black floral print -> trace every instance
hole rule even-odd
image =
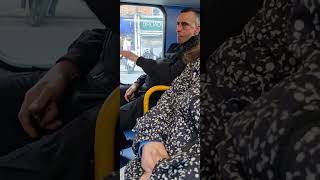
[[[318,146],[320,134],[319,121],[320,114],[319,109],[320,48],[319,39],[319,1],[313,0],[265,0],[262,8],[250,21],[245,27],[241,35],[231,38],[220,46],[211,56],[207,62],[207,72],[201,78],[201,179],[210,179],[316,179],[320,179],[319,162],[319,150]]]
[[[137,154],[139,142],[146,141],[144,140],[162,142],[165,146],[170,157],[170,159],[161,161],[155,167],[152,174],[151,179],[200,179],[200,136],[199,132],[200,110],[200,58],[193,63],[189,63],[184,71],[173,82],[171,88],[164,93],[156,106],[142,117],[137,119],[137,123],[134,129],[137,133],[137,137],[134,141],[133,148]],[[143,172],[141,165],[141,158],[137,157],[134,160],[130,161],[125,170],[125,179],[139,179]]]

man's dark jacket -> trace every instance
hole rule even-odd
[[[76,65],[80,71],[80,76],[87,76],[88,80],[93,82],[93,87],[88,87],[88,89],[95,89],[99,93],[104,93],[112,91],[119,83],[119,73],[118,68],[115,67],[120,67],[118,53],[119,55],[119,49],[117,45],[119,44],[119,35],[113,32],[109,29],[95,29],[93,30],[89,30],[82,33],[77,40],[74,41],[69,48],[67,54],[58,60],[58,62],[63,61],[69,61]]]
[[[61,105],[65,107],[57,106],[63,111],[59,111],[59,116],[65,125],[56,131],[38,139],[33,139],[32,143],[26,142],[28,144],[23,145],[4,156],[0,157],[0,180],[5,179],[60,180],[68,180],[72,179],[83,180],[93,179],[93,163],[91,163],[93,156],[95,125],[95,121],[101,105],[110,92],[119,85],[119,25],[118,12],[119,4],[103,0],[86,0],[87,4],[105,26],[103,30],[98,29],[83,32],[78,39],[73,42],[69,48],[67,53],[56,62],[67,61],[71,62],[78,67],[81,77],[73,82],[72,89],[76,92],[61,98]],[[11,89],[20,90],[13,93],[9,91],[8,95],[15,95],[12,97],[23,97],[26,91],[32,87],[37,80],[41,78],[42,73],[34,72],[30,74],[19,75],[7,80],[15,80],[20,83],[13,83],[16,81],[10,81],[9,85],[14,87]],[[13,132],[10,140],[29,138],[23,130],[22,132],[20,126],[12,126],[11,123],[6,126],[2,123],[3,132],[8,129]],[[10,107],[10,109],[19,109],[21,106],[18,101],[17,105]],[[9,123],[18,116],[14,113],[15,117],[6,119]],[[73,101],[74,94],[78,94],[77,98]],[[11,117],[5,115],[3,119],[5,121],[6,117]],[[3,82],[4,89],[7,88]],[[17,118],[15,122],[19,122]],[[93,96],[98,95],[98,98]]]
[[[89,88],[93,88],[99,92],[109,94],[115,87],[119,85],[119,71],[117,67],[120,67],[119,56],[120,39],[119,30],[119,18],[115,18],[111,13],[118,13],[114,9],[118,4],[107,3],[105,0],[84,0],[93,13],[97,16],[100,21],[106,28],[104,29],[95,29],[85,31],[69,46],[67,54],[60,58],[57,62],[64,61],[69,61],[76,65],[80,71],[80,75],[96,82]]]
[[[198,44],[200,40],[200,35],[192,37],[186,42],[173,48],[170,53],[167,53],[164,59],[157,60],[147,59],[143,57],[139,57],[136,64],[142,68],[146,74],[139,77],[136,82],[141,87],[140,91],[144,92],[153,86],[158,85],[166,85],[170,86],[172,81],[178,76],[180,75],[185,68],[186,64],[183,60],[183,54],[187,51]]]

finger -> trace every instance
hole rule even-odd
[[[127,102],[129,102],[132,95],[131,89],[130,91],[128,88],[128,90],[125,95],[126,95],[125,100],[126,98]]]
[[[127,101],[127,97],[128,91],[127,89],[124,95],[124,97]]]
[[[42,90],[44,91],[41,91],[40,95],[36,98],[29,107],[29,110],[32,112],[39,112],[44,109],[44,108],[47,104],[51,98],[51,94],[49,90],[46,88],[44,89]]]
[[[141,166],[144,171],[147,172],[151,173],[152,172],[155,165],[157,161],[152,158],[154,157],[150,156],[146,156],[148,155],[144,156],[143,156],[141,160]]]
[[[125,94],[125,96],[124,96],[126,101],[129,102],[128,95],[129,94]]]
[[[136,62],[138,58],[139,57],[135,54],[131,52],[129,52],[128,55],[128,59],[131,61]]]
[[[158,164],[161,160],[165,159],[163,157],[159,156],[153,156],[153,160],[152,158],[153,161],[152,166],[149,167],[153,170],[157,163]]]
[[[47,126],[45,125],[53,122],[51,121],[55,121],[57,118],[58,114],[58,110],[57,106],[55,102],[53,102],[49,104],[45,111],[45,113],[42,118],[41,116],[40,126],[42,127]]]
[[[128,52],[126,51],[120,51],[120,54],[125,57],[128,58]]]
[[[131,92],[134,93],[137,89],[134,84],[131,89]]]
[[[28,112],[27,103],[28,102],[24,101],[18,114],[19,122],[20,120],[21,125],[26,133],[31,137],[33,138],[37,138],[38,135],[37,134],[36,130],[33,126],[33,123],[30,117],[31,117],[31,113],[29,110]]]
[[[166,150],[162,151],[160,151],[160,155],[162,158],[163,159],[169,159],[169,156]]]
[[[170,156],[163,154],[163,155],[160,153],[156,153],[158,154],[153,154],[152,157],[152,161],[153,161],[149,168],[151,168],[153,170],[156,165],[156,164],[161,163],[159,162],[165,159],[168,159],[169,157]]]
[[[130,95],[130,99],[134,98],[135,94],[134,93]]]
[[[127,94],[129,91],[130,87],[126,90],[125,94]]]
[[[127,90],[128,93],[132,93],[132,86],[130,86]]]
[[[60,120],[56,119],[55,120],[45,125],[43,128],[49,130],[54,130],[61,126],[62,124],[62,122]]]
[[[148,172],[144,172],[144,173],[140,178],[140,180],[149,180],[152,174]]]

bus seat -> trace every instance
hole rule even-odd
[[[118,87],[113,90],[111,94],[108,96],[99,112],[98,117],[96,122],[95,137],[94,153],[95,173],[95,180],[100,180],[104,177],[112,174],[115,169],[115,152],[116,126],[117,122],[119,118],[119,110],[120,104],[119,100],[120,94],[120,88]]]

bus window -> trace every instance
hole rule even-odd
[[[131,51],[140,56],[151,59],[156,60],[162,57],[164,53],[164,15],[160,8],[151,6],[131,5],[120,5],[120,50],[127,50]],[[140,75],[144,74],[143,70],[132,62],[122,57],[120,65],[120,77],[121,83],[130,84],[134,82]]]
[[[27,1],[21,0],[17,1],[9,0],[0,0],[0,61],[4,61],[18,66],[25,65],[33,65],[37,66],[46,65],[53,65],[57,59],[66,53],[68,47],[84,30],[96,28],[105,28],[82,1],[66,1],[60,0],[56,1]],[[33,18],[38,17],[33,13],[41,13],[35,10],[37,10],[45,5],[49,7],[48,11],[42,12],[41,20]]]

